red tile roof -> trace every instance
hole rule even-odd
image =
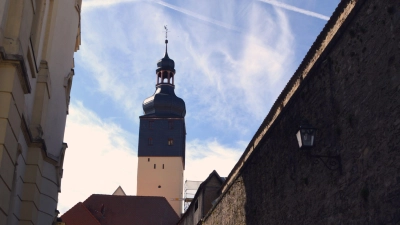
[[[105,195],[93,194],[82,203],[78,203],[61,217],[66,223],[66,225],[82,225],[80,224],[90,225],[94,224],[99,225],[157,225],[175,225],[178,221],[180,219],[168,202],[164,197],[140,196],[127,196]],[[74,215],[75,211],[77,213],[84,214],[80,211],[73,208],[82,206],[80,204],[84,207],[95,220],[98,223],[80,223],[81,219],[79,215]],[[71,218],[77,220],[75,221],[70,220]]]
[[[100,223],[90,212],[83,204],[84,203],[80,202],[73,207],[61,216],[62,221],[66,223],[66,225],[101,225]]]

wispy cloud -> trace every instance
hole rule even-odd
[[[329,20],[329,17],[328,17],[324,15],[320,14],[310,11],[306,10],[281,2],[279,2],[275,0],[259,0],[259,1],[270,4],[274,6],[278,7],[292,11],[303,14],[309,16],[317,18],[324,20]]]
[[[189,39],[184,42],[186,50],[194,60],[184,70],[189,83],[188,90],[196,90],[191,95],[201,92],[201,96],[193,96],[200,98],[190,104],[196,104],[199,111],[196,115],[200,121],[211,120],[214,125],[233,128],[242,134],[248,132],[248,125],[265,117],[269,107],[278,95],[274,91],[282,87],[284,75],[288,76],[293,58],[293,37],[287,15],[277,8],[275,17],[264,9],[254,4],[247,8],[247,19],[244,24],[247,29],[244,35],[236,36],[224,33],[226,39],[220,39],[216,42],[212,41],[218,34],[207,36],[214,31],[206,28],[202,30],[203,36],[211,42],[202,45],[202,49],[196,48],[197,40]],[[197,27],[193,26],[186,30],[188,37],[195,34]],[[235,38],[235,42],[223,41]],[[192,85],[189,81],[195,81]]]
[[[240,28],[224,22],[210,18],[206,16],[200,14],[172,4],[163,1],[151,0],[88,0],[83,2],[83,7],[89,9],[93,9],[99,7],[104,7],[115,6],[124,3],[143,2],[154,3],[165,7],[176,11],[186,15],[211,24],[231,30],[237,31],[241,31]]]
[[[160,5],[161,5],[179,12],[192,17],[200,20],[206,22],[225,28],[230,30],[241,31],[240,28],[227,23],[222,22],[199,14],[189,10],[167,3],[163,1],[150,1]]]

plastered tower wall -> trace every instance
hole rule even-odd
[[[182,198],[183,188],[183,168],[182,159],[179,157],[139,157],[138,161],[137,196],[164,196],[179,216],[181,214],[182,206],[182,201],[178,198]]]
[[[68,112],[69,98],[74,72],[73,53],[78,50],[80,43],[80,18],[81,0],[0,0],[0,225],[29,224],[51,225],[57,216],[57,210],[58,194],[60,190],[64,155],[67,145],[63,140],[66,118]]]

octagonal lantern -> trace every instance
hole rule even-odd
[[[300,149],[305,149],[310,148],[314,146],[315,134],[316,129],[309,125],[303,125],[301,126],[300,126],[298,131],[296,135]]]

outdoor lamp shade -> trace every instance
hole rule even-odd
[[[315,133],[315,129],[311,127],[307,126],[300,126],[300,128],[297,133],[296,135],[298,142],[300,150],[301,149],[309,148],[314,146]]]

